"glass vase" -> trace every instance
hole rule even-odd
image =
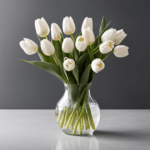
[[[80,85],[74,84],[64,84],[65,90],[64,94],[58,102],[56,108],[56,117],[58,124],[61,129],[65,134],[74,135],[93,135],[93,132],[96,128],[100,120],[100,109],[98,103],[92,97],[90,93],[90,90],[91,84],[78,84]]]

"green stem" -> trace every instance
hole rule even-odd
[[[92,53],[96,51],[99,47],[99,44],[92,52]]]
[[[87,122],[85,114],[85,112],[83,113],[83,117],[84,121],[83,119],[84,122],[85,130],[87,130]]]
[[[57,61],[54,55],[51,55],[53,58],[57,66],[59,66]]]
[[[71,121],[76,113],[76,111],[78,108],[81,102],[83,97],[85,94],[85,92],[86,88],[85,88],[82,93],[81,93],[79,98],[78,101],[77,105],[76,106],[73,110],[69,118],[66,126],[65,129],[68,129],[71,122]]]
[[[89,129],[90,129],[90,127],[88,118],[85,108],[84,111],[84,121],[86,126],[86,130]]]
[[[94,53],[93,51],[93,55],[95,55],[98,51],[99,53],[99,49],[97,49]]]
[[[112,53],[114,53],[114,50],[108,54],[107,55],[106,57],[102,59],[103,61]]]
[[[71,37],[74,42],[74,38],[72,34],[70,34]]]
[[[61,119],[62,111],[59,111],[58,114],[57,122],[59,122]]]
[[[76,116],[76,113],[72,119],[71,123],[71,127],[73,131],[73,129]]]
[[[65,106],[64,110],[60,124],[60,128],[62,128],[64,124],[64,121],[66,112],[66,108]]]
[[[84,114],[81,119],[81,127],[83,131],[84,129]]]
[[[69,52],[69,58],[72,59],[71,52]]]
[[[70,109],[72,108],[66,108],[66,112],[64,124],[65,126],[67,123],[70,112]]]
[[[45,37],[48,41],[47,35],[45,35]]]
[[[86,91],[85,94],[83,101],[82,107],[80,115],[77,120],[74,127],[73,132],[74,135],[76,132],[77,127],[84,112],[85,104],[88,97],[88,91]]]
[[[88,108],[87,109],[87,113],[89,118],[90,124],[93,130],[95,130],[95,126],[94,121],[92,116],[90,107]]]
[[[87,50],[91,61],[95,60],[94,59],[94,56],[93,56],[89,45],[87,48]]]
[[[78,133],[81,134],[82,134],[81,122],[81,118],[78,125]],[[79,110],[75,111],[77,112],[77,118],[79,118]],[[76,131],[75,130],[75,132],[76,132]]]

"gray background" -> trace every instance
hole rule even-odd
[[[87,16],[93,18],[95,35],[97,36],[102,16],[105,16],[107,22],[113,20],[110,26],[117,29],[121,29],[123,28],[128,35],[122,44],[129,46],[130,55],[128,57],[121,59],[114,57],[113,54],[105,61],[106,68],[95,77],[91,90],[92,94],[98,102],[101,108],[116,108],[120,109],[125,108],[129,109],[132,108],[150,108],[150,77],[150,71],[149,67],[150,61],[149,57],[150,55],[149,27],[150,21],[149,22],[150,12],[149,8],[150,2],[147,0],[94,0],[89,1],[85,0],[76,1],[70,0],[23,0],[0,0],[0,108],[47,108],[55,108],[57,102],[64,92],[63,84],[54,76],[37,67],[18,61],[19,58],[30,60],[39,60],[37,54],[30,56],[26,55],[19,46],[19,41],[26,37],[31,39],[39,44],[38,40],[35,35],[34,20],[40,17],[44,17],[50,25],[53,21],[62,26],[62,19],[66,16],[72,16],[76,25],[76,31],[80,32],[83,19]]]

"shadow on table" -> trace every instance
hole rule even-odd
[[[105,138],[105,139],[112,138],[121,139],[126,140],[124,139],[133,140],[139,139],[138,140],[140,139],[145,140],[150,140],[150,132],[146,132],[146,133],[139,130],[137,131],[138,130],[126,131],[105,131],[97,130],[94,132],[94,136],[97,138],[102,138],[100,139]]]

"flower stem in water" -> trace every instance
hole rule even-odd
[[[63,126],[65,117],[66,111],[67,108],[65,106],[64,110],[60,124],[60,128],[64,127]]]

